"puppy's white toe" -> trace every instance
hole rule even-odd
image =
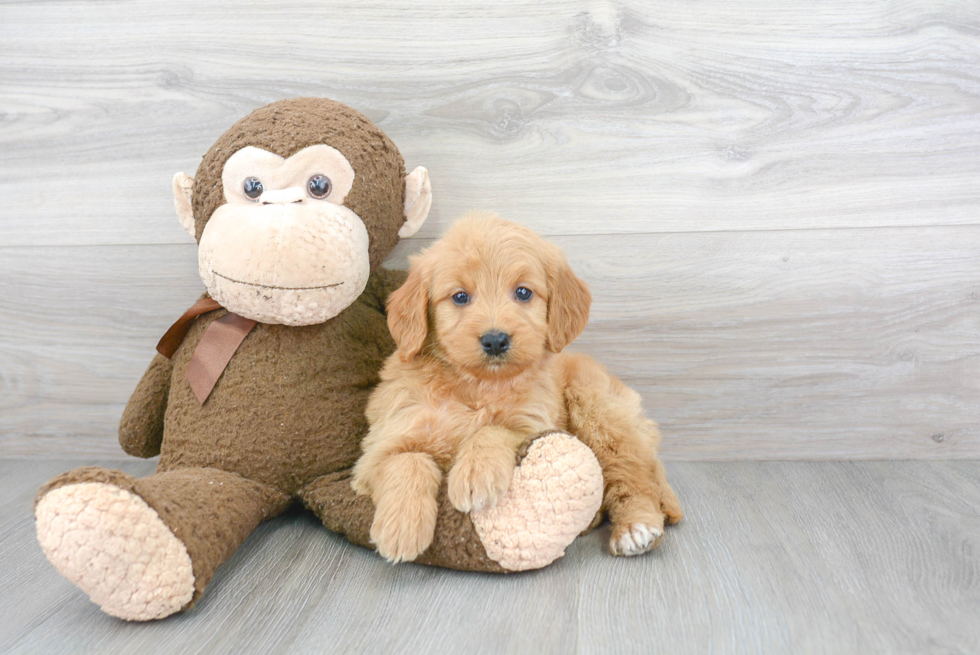
[[[615,536],[618,531],[614,530],[613,537],[610,542],[610,549],[613,554],[619,556],[633,556],[647,552],[655,547],[663,536],[663,530],[652,526],[640,523],[634,523],[620,536]]]

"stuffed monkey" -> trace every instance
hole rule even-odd
[[[181,224],[199,243],[199,271],[208,293],[169,330],[124,411],[118,436],[125,452],[138,457],[161,457],[155,474],[142,478],[98,467],[76,468],[44,484],[34,504],[38,539],[50,562],[107,613],[128,620],[159,619],[188,608],[203,594],[217,567],[227,560],[259,524],[300,501],[329,528],[368,548],[374,509],[368,497],[355,495],[349,480],[366,431],[365,404],[385,359],[396,349],[386,327],[385,300],[404,280],[404,273],[380,267],[399,239],[416,233],[428,214],[432,198],[427,171],[420,167],[406,175],[401,154],[385,134],[366,117],[344,105],[326,99],[302,98],[275,102],[241,119],[209,149],[193,179],[180,173],[174,179],[175,202]],[[569,435],[551,432],[530,444],[507,495],[494,509],[478,517],[457,513],[442,490],[435,541],[417,562],[451,568],[499,572],[542,567],[562,555],[566,546],[592,521],[602,499],[602,473],[590,450]]]

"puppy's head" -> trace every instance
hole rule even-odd
[[[557,353],[581,333],[588,321],[591,298],[587,285],[574,274],[559,249],[528,229],[486,213],[474,213],[457,221],[440,241],[411,259],[408,281],[389,298],[387,307],[389,328],[403,360],[408,361],[425,349],[458,369],[478,377],[507,377],[518,374],[539,360],[548,351]]]

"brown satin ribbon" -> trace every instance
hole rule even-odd
[[[241,343],[258,322],[230,312],[209,325],[193,353],[185,375],[196,398],[203,405],[227,365]],[[158,342],[157,351],[166,357],[171,358],[181,344],[194,321],[200,315],[223,308],[209,296],[199,300],[176,321]]]
[[[211,323],[206,330],[192,356],[185,375],[196,398],[203,405],[224,370],[241,343],[258,322],[231,312]]]
[[[223,308],[216,301],[206,296],[199,300],[193,305],[170,327],[157,344],[157,351],[170,360],[183,341],[195,318],[205,313]]]

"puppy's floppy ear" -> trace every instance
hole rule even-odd
[[[387,320],[389,330],[398,347],[398,350],[403,361],[409,361],[419,353],[422,348],[428,332],[428,289],[420,266],[416,261],[411,267],[406,282],[398,289],[390,295],[386,304]]]
[[[581,334],[588,322],[591,303],[591,294],[585,282],[577,277],[560,252],[556,248],[553,254],[551,264],[548,268],[549,297],[548,304],[548,324],[547,343],[550,350],[556,354]]]

